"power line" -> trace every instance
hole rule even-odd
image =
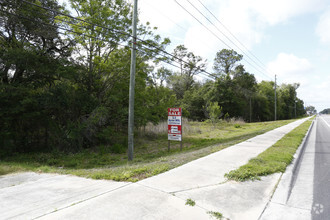
[[[83,20],[67,14],[60,12],[57,11],[53,9],[42,6],[29,2],[25,0],[21,0],[24,2],[31,5],[47,10],[54,12],[54,13],[69,17],[69,18],[74,19],[79,21],[84,22],[91,25],[105,29],[111,32],[116,32],[130,37],[134,37],[132,35],[125,32],[119,31],[114,29],[110,29],[101,25],[94,24],[94,23]],[[153,45],[145,40],[143,40],[137,37],[136,39],[150,46],[155,48],[160,51],[161,51],[166,54],[172,56],[172,57],[181,61],[189,65],[190,65],[189,63],[177,57],[158,47],[154,45]],[[201,72],[203,72],[208,75],[212,76],[214,75],[204,70],[200,69]]]
[[[185,0],[197,11],[209,22],[228,40],[235,46],[248,58],[253,62],[259,67],[262,69],[265,69],[261,66],[253,59],[246,53],[233,41],[224,33],[207,17],[204,13],[202,13],[193,3],[192,4],[190,0]],[[261,72],[264,76],[269,77],[269,76],[264,74],[264,73]]]
[[[92,38],[92,39],[104,42],[116,44],[118,46],[122,46],[128,48],[132,48],[132,47],[128,45],[124,45],[118,42],[104,40],[97,37],[75,31],[65,28],[57,26],[55,27],[61,30],[63,30],[68,32],[78,34],[76,35],[81,35],[85,37]],[[36,22],[34,19],[12,13],[2,10],[0,10],[1,11],[6,13],[32,22]],[[142,44],[142,45],[139,46],[145,47],[145,48],[150,50],[163,58],[170,59],[169,57],[160,53],[158,53]],[[171,63],[161,59],[160,61],[164,63],[168,64],[179,69],[182,68]],[[176,63],[180,64],[178,60],[179,60],[183,62],[186,62],[182,60],[170,54],[172,58],[177,58],[171,61]],[[52,24],[50,24],[43,22],[38,21],[39,24],[50,26],[55,28]],[[210,79],[210,77],[215,77],[212,75],[206,74],[203,72],[200,73],[202,74]],[[76,26],[81,27],[88,29],[87,27],[72,23],[69,23]],[[146,53],[146,51],[142,50],[137,48],[137,50],[141,52]],[[56,18],[54,19],[60,20],[64,22],[68,22],[67,21]],[[59,34],[65,35],[65,33],[59,32]],[[188,62],[185,63],[189,64]]]
[[[187,29],[183,27],[176,22],[164,13],[163,14],[162,10],[158,9],[158,8],[151,4],[147,1],[144,3],[148,5],[153,8],[152,9],[156,11],[164,17],[180,28],[181,30],[186,31],[187,31]],[[205,38],[201,38],[197,36],[197,37],[200,41],[204,41],[203,42],[207,47],[215,52],[214,47],[212,48],[206,41],[205,43]],[[177,37],[172,35],[172,36],[174,39],[179,37]]]
[[[214,36],[230,49],[234,49],[230,46],[224,41],[216,34],[211,30],[197,18],[189,11],[182,5],[176,0],[174,0],[178,5],[192,17],[200,24],[206,29]],[[271,79],[270,77],[266,75],[261,71],[257,68],[251,63],[245,59],[244,59],[246,62],[256,70],[267,77]]]
[[[105,29],[111,32],[116,32],[127,36],[132,37],[132,35],[125,32],[120,31],[113,29],[112,29],[86,21],[82,19],[57,11],[53,9],[42,6],[29,2],[25,0],[21,0],[24,2],[31,5],[41,8],[45,10],[51,11],[57,14],[59,14],[70,18],[76,20],[89,24],[93,26],[99,27],[103,29]],[[164,50],[152,44],[145,40],[143,40],[137,37],[136,39],[144,43],[149,46],[153,47],[154,48],[158,51],[160,51],[167,55],[168,55],[190,66],[191,66],[191,64]],[[179,4],[188,13],[196,19],[199,23],[205,27],[210,31],[222,42],[224,42],[229,48],[231,47],[227,44],[220,38],[210,30],[187,10],[175,0],[177,4]],[[212,74],[200,68],[200,72],[208,77],[215,78],[214,74]],[[87,27],[76,24],[72,24],[74,25],[82,27],[88,29]],[[63,22],[71,23],[70,22],[56,18],[56,19],[60,20]],[[248,63],[255,68],[252,64],[247,61],[246,62]],[[83,36],[92,37],[85,34]],[[80,34],[81,36],[81,33],[79,33],[75,32],[76,34]],[[153,50],[150,48],[146,48],[151,50]],[[73,33],[74,33],[73,31],[69,31]],[[113,43],[115,42],[111,42],[109,43]]]
[[[81,33],[68,29],[56,26],[56,28],[73,33],[81,35],[97,40],[110,43],[114,43],[118,45],[118,46],[122,46],[128,48],[132,48],[132,47],[128,45],[124,45],[117,42],[106,41],[96,37],[86,34]],[[259,95],[256,91],[253,91],[242,87],[236,84],[235,86],[237,89],[246,93],[249,93],[251,97],[255,97]],[[6,13],[32,22],[37,22],[31,18],[30,18],[12,13],[6,11],[0,10],[1,11]],[[159,60],[162,62],[177,68],[180,69],[181,67],[174,64],[165,60]],[[202,74],[210,79],[218,78],[213,75],[214,74],[209,75],[202,72],[200,73]],[[46,24],[48,23],[38,21],[38,23],[49,26],[54,27],[52,24]],[[163,55],[159,53],[156,54],[159,55],[163,57],[164,58],[168,59],[170,58],[165,55]],[[137,50],[141,52],[146,53],[145,51],[137,48]],[[176,63],[181,64],[179,61],[173,60],[171,61]],[[61,34],[65,35],[65,33],[59,32],[59,34]],[[262,95],[271,98],[273,97],[271,97],[266,95]],[[173,57],[176,57],[171,54],[169,54]],[[230,83],[231,85],[235,85],[231,82]],[[75,24],[73,24],[79,26],[81,25]],[[144,47],[146,46],[144,45],[140,45]],[[151,48],[147,48],[145,49],[149,49]],[[179,59],[179,60],[183,61],[180,59]],[[80,26],[83,27],[85,26]]]
[[[191,16],[199,23],[210,32],[219,40],[225,45],[229,48],[231,48],[227,43],[220,38],[212,31],[206,26],[198,19],[190,12],[184,7],[176,0],[174,0],[179,6]]]
[[[257,56],[256,56],[241,42],[227,27],[215,16],[213,12],[206,7],[200,0],[196,0],[215,18],[215,19],[221,24],[235,40],[246,49],[246,51],[252,55],[256,60],[266,68],[267,68],[265,64],[261,61],[259,60]]]

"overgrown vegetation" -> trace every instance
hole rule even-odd
[[[130,59],[131,4],[126,0],[117,1],[111,0],[68,0],[71,10],[54,0],[7,0],[0,3],[0,135],[0,158],[13,154],[32,152],[47,153],[51,152],[76,153],[83,152],[87,150],[96,151],[100,148],[104,148],[114,153],[121,153],[125,150],[127,130]],[[213,75],[215,79],[199,82],[194,77],[206,69],[207,63],[203,58],[191,52],[183,45],[178,45],[172,53],[175,57],[164,57],[160,50],[165,50],[171,41],[156,34],[157,28],[151,27],[149,23],[145,24],[140,23],[138,27],[136,87],[135,88],[135,124],[136,130],[143,128],[149,123],[157,124],[166,119],[167,108],[178,106],[183,107],[183,115],[191,120],[202,121],[209,119],[215,123],[220,117],[225,120],[239,117],[247,121],[265,121],[274,119],[273,107],[274,103],[274,82],[265,82],[257,83],[253,74],[247,72],[240,62],[243,56],[234,51],[220,48],[215,57]],[[304,115],[303,102],[296,98],[297,84],[283,85],[278,88],[278,119],[288,119],[294,117],[293,103],[297,100],[297,116]],[[162,61],[179,63],[181,68],[175,70],[169,69]],[[76,18],[65,16],[73,11]]]
[[[191,122],[184,120],[185,129],[183,135],[183,149],[181,152],[179,142],[171,142],[171,152],[167,152],[167,123],[162,123],[157,126],[150,124],[136,134],[135,153],[135,157],[133,162],[127,162],[127,155],[126,150],[121,152],[113,153],[113,148],[103,145],[97,148],[87,149],[77,153],[65,153],[60,151],[56,151],[43,153],[38,152],[34,153],[17,153],[11,156],[0,159],[0,175],[8,173],[20,171],[50,172],[64,174],[70,174],[97,179],[109,179],[119,181],[137,181],[166,171],[191,161],[223,149],[227,147],[291,122],[292,120],[284,121],[253,123],[245,123],[240,120],[224,121],[218,122],[215,127],[211,122]],[[118,149],[127,149],[126,144]],[[235,128],[234,124],[240,124],[240,128]]]
[[[312,118],[302,124],[286,135],[274,145],[265,151],[249,161],[246,165],[242,166],[236,170],[234,170],[225,175],[228,179],[233,180],[239,181],[254,180],[259,180],[261,176],[264,176],[279,172],[285,172],[286,168],[293,160],[293,156],[300,145],[308,130],[311,124]]]

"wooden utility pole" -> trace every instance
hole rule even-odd
[[[134,0],[133,18],[132,21],[132,33],[133,39],[132,39],[131,60],[130,77],[129,98],[129,106],[128,127],[128,159],[129,161],[133,160],[134,142],[134,106],[135,86],[135,81],[136,61],[136,45],[137,15],[137,0]]]

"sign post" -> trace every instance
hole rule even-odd
[[[168,152],[170,149],[170,141],[180,141],[180,148],[182,151],[182,109],[180,108],[168,108]]]

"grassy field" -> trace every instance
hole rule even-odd
[[[166,122],[156,126],[150,125],[138,132],[135,139],[134,160],[131,162],[127,162],[127,152],[117,153],[111,153],[106,146],[99,146],[94,149],[72,154],[58,152],[46,153],[39,153],[19,154],[9,157],[0,159],[0,175],[16,172],[25,171],[43,172],[65,174],[69,174],[96,179],[109,179],[119,181],[137,181],[166,171],[191,161],[207,155],[271,130],[289,123],[294,120],[254,123],[245,123],[241,121],[220,122],[215,125],[207,122],[192,122],[184,121],[183,149],[181,152],[179,142],[172,142],[170,153],[167,149],[167,127]]]
[[[242,181],[260,179],[261,176],[264,176],[279,172],[285,172],[286,168],[293,160],[293,156],[300,145],[308,130],[314,118],[312,118],[302,124],[286,135],[275,144],[262,153],[257,156],[249,161],[246,165],[242,166],[236,170],[234,170],[225,175],[229,179],[238,181]]]

